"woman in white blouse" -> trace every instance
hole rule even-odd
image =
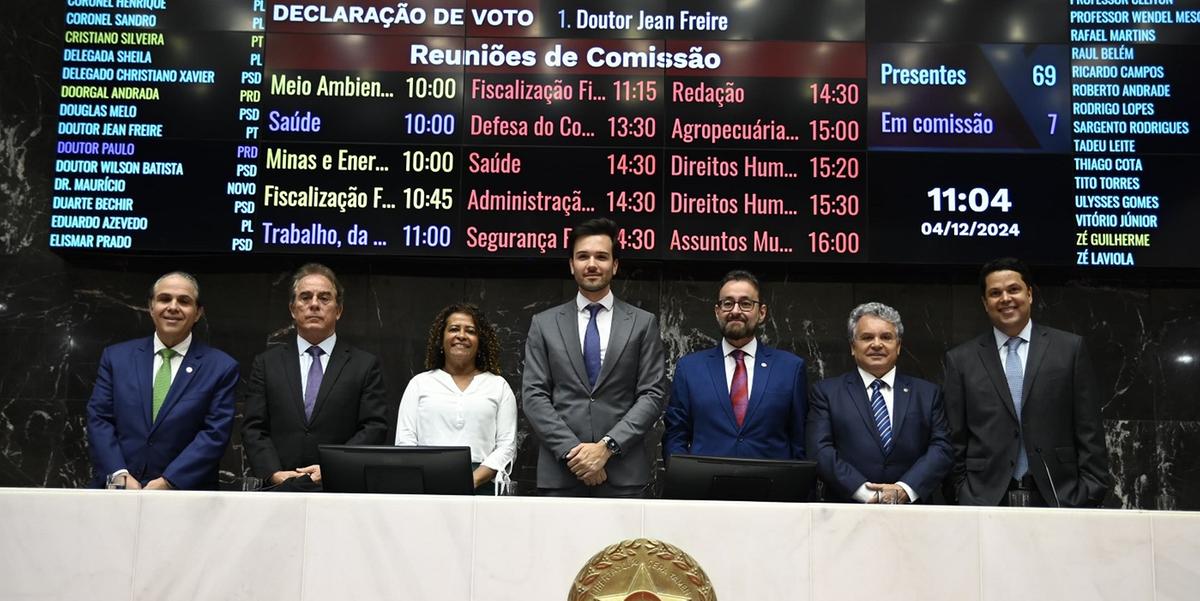
[[[500,484],[499,494],[505,494],[515,448],[517,414],[515,396],[507,382],[499,374],[499,344],[494,330],[479,308],[463,302],[445,307],[436,316],[428,337],[425,366],[428,370],[413,377],[408,384],[400,403],[395,445],[469,446],[472,454],[473,478],[477,493],[492,494],[495,490],[493,480]]]

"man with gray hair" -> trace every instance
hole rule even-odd
[[[900,315],[894,308],[872,301],[858,306],[850,314],[847,327],[851,353],[858,368],[844,375],[823,380],[814,386],[807,424],[808,456],[818,461],[818,475],[826,483],[826,500],[872,503],[902,503],[925,502],[951,469],[954,459],[940,388],[930,382],[897,373],[896,366],[904,330]]]
[[[385,443],[387,398],[379,359],[373,354],[355,347],[336,334],[336,325],[343,313],[345,290],[333,271],[324,265],[313,263],[302,266],[292,277],[289,309],[297,336],[256,356],[244,394],[245,412],[241,439],[254,474],[279,490],[306,491],[322,489],[318,448],[319,444],[376,445]]]

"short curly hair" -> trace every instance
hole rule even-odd
[[[425,368],[429,370],[442,368],[445,363],[443,338],[448,319],[453,313],[463,313],[471,316],[475,322],[478,339],[478,349],[475,360],[475,365],[479,370],[500,375],[499,342],[494,328],[480,308],[472,303],[453,303],[440,310],[429,330],[426,349]]]

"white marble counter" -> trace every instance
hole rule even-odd
[[[594,553],[625,538],[658,538],[684,549],[704,568],[721,600],[847,601],[860,599],[985,601],[1086,599],[1192,601],[1200,588],[1200,513],[1121,511],[890,507],[520,498],[0,489],[0,598],[6,600],[293,600],[483,601],[565,599],[572,578]]]

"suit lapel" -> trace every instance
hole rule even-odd
[[[847,396],[862,420],[864,427],[876,444],[882,456],[884,452],[879,431],[875,423],[870,401],[857,370],[853,370],[844,376],[844,386]]]
[[[1007,379],[1004,373],[999,357],[999,353],[993,333],[989,330],[979,341],[979,357],[988,376],[1011,416],[1019,422],[1012,397],[1008,387]]]
[[[579,379],[583,389],[588,389],[588,381],[582,355],[582,344],[579,337],[577,307],[574,300],[560,306],[557,318],[557,323],[568,358]]]
[[[722,345],[711,350],[705,363],[709,372],[714,390],[712,397],[726,417],[733,431],[737,431],[738,427],[733,412],[730,394],[726,380],[725,359]]]
[[[167,394],[159,411],[158,419],[154,421],[151,431],[155,430],[161,424],[194,379],[201,366],[204,353],[204,346],[193,339],[193,341],[176,373],[168,390]]]
[[[324,370],[321,384],[315,401],[310,423],[315,422],[320,413],[331,390],[343,369],[348,363],[350,351],[348,346],[339,341],[335,345],[327,365]],[[302,414],[303,416],[303,399],[301,399]]]
[[[300,423],[305,423],[304,403],[299,362],[299,349],[294,338],[285,346],[285,351],[277,356],[283,361],[282,371],[285,375],[286,384],[293,407]]]
[[[1033,387],[1034,381],[1038,374],[1052,339],[1047,335],[1046,331],[1035,324],[1030,335],[1031,340],[1026,363],[1022,387],[1022,413],[1031,399],[1029,394]]]
[[[614,299],[613,312],[608,342],[600,372],[596,382],[596,389],[600,388],[608,376],[614,369],[631,336],[634,323],[633,311],[629,305],[618,300]]]
[[[152,406],[153,379],[154,375],[153,369],[154,365],[153,336],[143,340],[143,344],[136,349],[133,359],[138,376],[136,377],[138,398],[142,409],[147,432],[153,427]]]
[[[760,342],[757,347],[757,355],[749,359],[753,362],[745,367],[749,370],[754,370],[754,381],[748,403],[744,424],[749,423],[761,401],[763,395],[768,383],[773,364],[771,349]]]
[[[892,422],[893,438],[894,441],[898,439],[911,399],[911,388],[907,377],[901,375],[897,372],[895,379],[894,377]]]

